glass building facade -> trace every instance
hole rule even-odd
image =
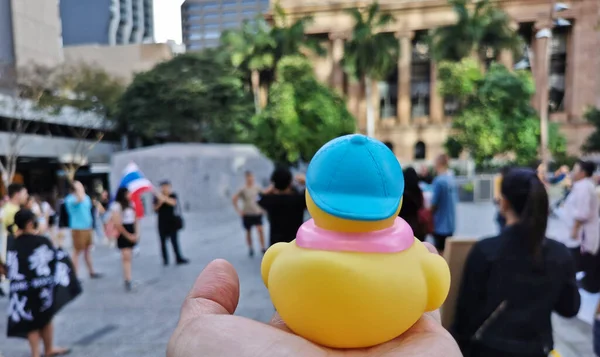
[[[182,27],[183,41],[188,51],[196,51],[206,47],[213,47],[218,45],[220,36],[223,31],[229,29],[238,28],[241,24],[243,20],[252,19],[267,11],[269,7],[269,0],[186,0],[182,5],[181,9],[182,17]]]

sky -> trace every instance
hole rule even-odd
[[[181,18],[180,9],[183,0],[154,0],[154,13],[155,41],[158,43],[163,43],[170,39],[174,40],[178,43],[182,42]]]

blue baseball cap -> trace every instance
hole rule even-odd
[[[339,137],[325,144],[315,155],[309,165],[306,177],[306,187],[315,205],[325,212],[334,216],[345,219],[365,221],[374,221],[386,219],[396,214],[404,189],[404,179],[401,166],[391,150],[380,141],[361,135],[356,134]]]

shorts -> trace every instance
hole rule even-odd
[[[262,226],[262,215],[244,215],[242,218],[243,226],[246,230],[250,230],[253,226]]]
[[[136,246],[137,242],[133,242],[121,234],[117,239],[117,248],[120,249],[130,249]],[[135,231],[135,225],[133,224],[125,224],[124,223],[123,228],[130,233],[134,233]]]
[[[92,230],[77,230],[73,229],[71,232],[73,242],[73,246],[75,250],[84,250],[88,248],[92,245]]]
[[[443,234],[433,233],[434,243],[436,249],[440,252],[444,251],[447,238],[451,237],[453,235],[451,234],[445,235]]]

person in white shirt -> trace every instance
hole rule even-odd
[[[596,194],[596,185],[592,178],[595,168],[595,163],[580,160],[574,166],[572,172],[573,185],[571,190],[565,201],[564,206],[565,213],[569,220],[570,234],[570,239],[580,244],[579,252],[581,256],[575,259],[579,258],[578,269],[585,272],[586,276],[582,282],[584,288],[593,290],[600,289],[599,281],[593,283],[599,287],[586,287],[586,282],[592,282],[600,271],[596,266],[598,265],[597,261],[598,251],[600,247],[600,220],[599,216],[600,206],[599,200]]]

